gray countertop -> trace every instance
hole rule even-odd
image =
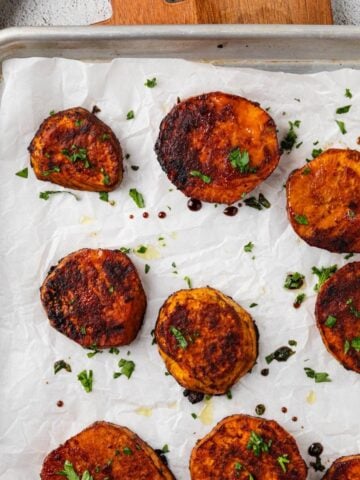
[[[0,0],[0,28],[17,25],[85,25],[98,22],[107,19],[111,16],[111,6],[109,0],[4,0]],[[360,25],[360,0],[332,0],[335,24],[351,24]]]

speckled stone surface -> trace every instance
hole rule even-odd
[[[109,0],[0,0],[0,28],[17,25],[85,25],[98,22],[106,19],[111,16],[111,6]],[[360,0],[332,0],[335,24],[351,24],[360,25]]]
[[[18,25],[27,25],[31,26],[46,25],[86,25],[94,23],[110,18],[112,13],[110,2],[107,0],[0,0],[0,28]]]

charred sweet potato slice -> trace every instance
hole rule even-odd
[[[326,347],[331,354],[347,369],[360,373],[360,262],[354,262],[346,265],[340,269],[327,280],[320,290],[317,298],[315,312],[317,324]]]
[[[58,265],[51,269],[40,290],[41,299],[48,316],[51,325],[60,332],[84,347],[96,346],[100,348],[104,348],[128,344],[134,340],[142,323],[146,307],[146,297],[140,279],[132,262],[126,255],[118,251],[99,249],[82,249],[68,255],[59,261]]]
[[[307,472],[307,467],[299,452],[294,438],[274,421],[243,415],[232,415],[219,422],[207,436],[197,442],[191,453],[190,464],[191,480],[247,480],[251,479],[272,480],[306,480]]]
[[[250,315],[231,298],[212,288],[201,288],[177,291],[169,297],[160,309],[155,329],[155,337],[160,353],[170,374],[174,376],[178,383],[189,390],[208,394],[225,394],[235,382],[252,368],[256,360],[258,351],[256,327]]]
[[[294,171],[289,177],[287,184],[287,209],[290,222],[296,233],[310,245],[325,249],[334,252],[360,252],[360,152],[352,150],[329,149],[317,157],[305,166]]]
[[[187,196],[206,201],[230,204],[240,199],[242,195],[249,192],[270,175],[279,162],[280,155],[274,120],[258,104],[241,97],[220,92],[213,92],[187,99],[177,104],[166,116],[161,123],[159,136],[155,148],[159,163],[172,183]]]
[[[38,179],[51,182],[66,187],[80,190],[97,191],[112,191],[122,179],[123,169],[123,159],[120,144],[113,131],[93,114],[80,106],[53,114],[44,120],[34,137],[29,146],[30,162]]]
[[[322,480],[360,480],[360,455],[353,455],[351,456],[346,456],[338,458],[332,465],[326,473]]]
[[[93,480],[103,480],[107,479],[118,480],[171,480],[175,478],[170,471],[162,462],[153,449],[130,430],[124,427],[101,421],[93,424],[67,441],[52,452],[45,458],[40,476],[42,480],[62,480],[66,478],[76,478],[72,476],[66,477],[58,473],[64,470],[64,465],[71,463],[72,467],[68,467],[76,473],[79,479],[84,478],[83,474],[87,471]]]

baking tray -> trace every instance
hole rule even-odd
[[[220,65],[257,68],[289,72],[313,72],[336,69],[340,67],[360,68],[360,27],[354,26],[236,25],[189,25],[173,26],[150,26],[86,27],[27,27],[6,29],[0,32],[0,64],[5,58],[38,56],[51,57],[64,57],[76,59],[105,61],[117,57],[167,57],[210,62]]]
[[[186,26],[113,27],[65,28],[24,28],[10,29],[0,32],[0,63],[7,58],[40,56],[73,58],[85,61],[108,61],[115,57],[167,57],[209,62],[219,65],[238,67],[248,67],[291,72],[312,72],[337,69],[343,67],[360,68],[360,28],[356,27],[261,26],[213,26]],[[6,438],[4,434],[1,439],[5,442]]]

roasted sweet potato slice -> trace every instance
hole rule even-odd
[[[177,104],[166,116],[161,123],[159,136],[155,148],[161,166],[172,183],[187,196],[206,201],[230,204],[240,199],[242,195],[248,193],[271,174],[279,162],[280,155],[274,120],[258,104],[241,97],[220,92],[213,92],[187,99]]]
[[[196,444],[192,451],[190,462],[191,480],[251,480],[306,480],[307,472],[307,467],[299,452],[297,445],[292,436],[288,433],[275,421],[243,415],[234,415],[225,418],[217,424],[213,430]]]
[[[49,454],[44,461],[41,473],[41,480],[62,480],[66,478],[74,478],[84,479],[84,473],[88,472],[89,476],[85,476],[86,480],[90,479],[97,480],[171,480],[175,479],[170,471],[162,462],[153,449],[130,430],[125,427],[102,421],[93,424],[67,441]],[[64,476],[60,474],[66,468],[78,476]]]
[[[52,268],[40,289],[41,299],[51,324],[56,329],[84,347],[96,346],[100,348],[129,344],[135,338],[142,323],[146,307],[146,297],[140,279],[132,262],[126,255],[118,251],[99,249],[82,249],[68,255],[59,261],[58,265]]]
[[[329,149],[303,167],[294,171],[289,177],[287,184],[287,209],[290,222],[296,233],[310,245],[325,249],[334,252],[360,252],[360,152],[352,150]]]
[[[346,456],[338,458],[332,465],[328,470],[322,480],[360,480],[360,455],[353,455],[351,456]]]
[[[177,291],[169,297],[160,309],[155,329],[155,338],[161,355],[170,374],[174,376],[178,383],[191,391],[209,394],[225,394],[235,382],[252,368],[256,360],[258,352],[256,327],[250,315],[231,298],[212,288],[208,287]]]
[[[97,191],[112,191],[121,180],[123,172],[123,159],[120,144],[113,131],[93,114],[83,108],[77,107],[56,113],[45,119],[38,130],[29,146],[30,162],[38,179],[51,182],[66,187],[80,190]]]
[[[317,324],[326,347],[331,354],[347,369],[360,373],[360,262],[353,262],[346,265],[333,274],[320,289],[317,299],[315,311]]]

